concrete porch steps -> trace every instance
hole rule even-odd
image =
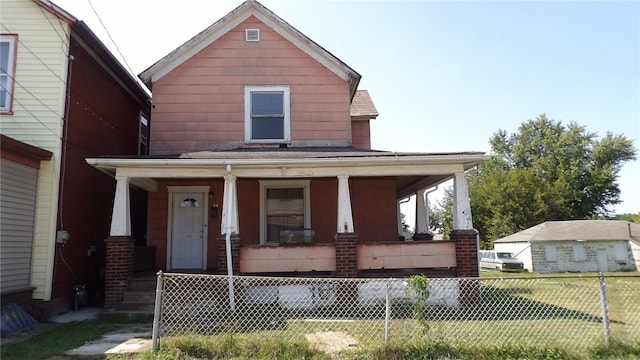
[[[151,314],[154,312],[155,300],[156,278],[155,274],[137,274],[128,279],[128,288],[123,297],[123,301],[115,306],[114,312],[121,313],[146,313]]]

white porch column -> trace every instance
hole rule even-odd
[[[110,237],[119,236],[131,236],[130,198],[129,193],[129,177],[126,176],[116,175],[115,178],[117,182],[116,185],[110,232]]]
[[[231,165],[227,165],[227,175],[224,176],[225,181],[224,183],[223,206],[221,228],[221,233],[225,235],[225,241],[227,265],[229,292],[229,302],[231,310],[235,310],[235,301],[233,275],[233,261],[231,239],[231,235],[239,232],[238,221],[237,199],[236,180],[236,176],[231,173]]]
[[[221,234],[232,234],[238,232],[238,213],[237,204],[236,175],[228,174],[224,176],[225,181],[224,184],[223,205],[221,227]]]
[[[420,190],[416,192],[416,211],[415,228],[415,232],[419,234],[420,233],[428,233],[427,216],[427,211],[426,207],[425,202],[424,190]]]
[[[455,173],[454,182],[454,193],[453,216],[453,230],[468,230],[473,229],[471,209],[470,204],[470,200],[466,178],[464,172]]]
[[[353,233],[354,231],[350,196],[348,179],[348,175],[337,175],[338,181],[338,203],[337,226],[337,233]]]

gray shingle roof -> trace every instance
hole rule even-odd
[[[633,223],[619,220],[572,220],[570,221],[550,221],[539,224],[508,236],[494,241],[498,243],[515,242],[567,241],[570,240],[596,241],[625,240],[640,239],[640,224]]]
[[[357,90],[352,101],[350,109],[351,115],[352,117],[368,119],[375,119],[379,115],[375,106],[367,90]]]

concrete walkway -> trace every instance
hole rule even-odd
[[[151,349],[151,339],[152,333],[151,329],[146,329],[140,326],[142,324],[132,324],[133,326],[126,327],[110,333],[105,334],[102,338],[87,343],[78,348],[67,351],[65,355],[88,357],[102,355],[115,354],[138,353]]]
[[[89,357],[96,357],[109,354],[117,354],[136,353],[145,351],[151,348],[152,324],[122,324],[118,330],[105,334],[102,338],[91,341],[75,349],[69,350],[65,354],[70,356]],[[50,321],[58,323],[63,323],[75,321],[82,321],[95,318],[104,310],[97,308],[84,308],[74,312],[68,312],[50,319]]]

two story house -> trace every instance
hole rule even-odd
[[[102,304],[103,298],[106,240],[109,234],[115,181],[86,163],[85,158],[106,155],[131,156],[146,153],[147,130],[150,113],[150,97],[144,88],[131,76],[85,24],[48,0],[2,0],[0,15],[0,247],[0,288],[2,304],[19,303],[41,319],[86,303]],[[146,211],[146,192],[133,190],[131,204],[136,204],[133,219],[140,219],[142,227],[132,229],[135,236],[143,240]]]
[[[133,259],[108,254],[134,254],[129,201],[131,188],[148,190],[148,216],[146,246],[156,248],[155,267],[171,271],[205,271],[228,274],[300,276],[402,276],[419,273],[459,276],[478,276],[477,232],[473,229],[465,173],[487,158],[479,152],[423,153],[399,153],[370,149],[370,123],[378,114],[368,92],[357,90],[361,75],[258,2],[249,0],[148,68],[139,76],[153,93],[150,157],[87,158],[88,163],[114,176],[117,181],[107,259],[107,284],[115,284],[107,292],[107,304],[120,302]],[[454,230],[451,241],[403,241],[399,201],[453,178],[455,182]]]

